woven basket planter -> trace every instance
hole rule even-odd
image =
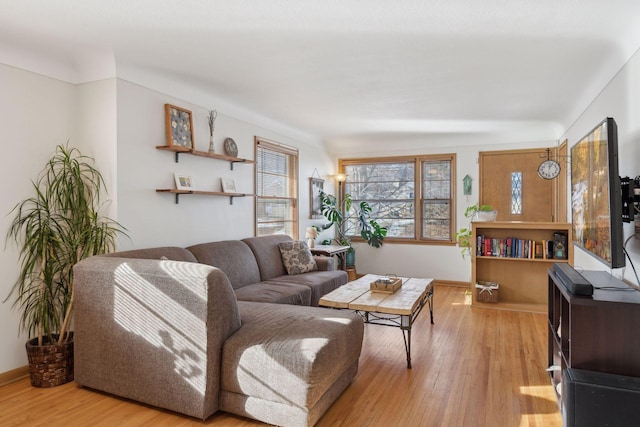
[[[35,387],[54,387],[74,380],[74,350],[73,335],[70,340],[60,345],[46,343],[41,346],[37,346],[37,338],[34,338],[27,342],[26,346],[27,356],[28,356],[31,385]]]

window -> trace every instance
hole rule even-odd
[[[367,201],[372,207],[371,218],[387,228],[387,241],[410,241],[426,243],[453,243],[455,226],[454,211],[455,154],[372,159],[352,159],[340,161],[340,169],[348,176],[344,186],[345,192],[351,194],[355,206],[361,201]],[[352,236],[357,238],[359,230],[355,222],[346,226]]]
[[[522,172],[512,172],[511,181],[512,194],[511,201],[511,214],[518,215],[522,215]]]
[[[422,161],[422,181],[423,185],[422,210],[422,237],[426,239],[439,240],[452,240],[452,229],[451,225],[452,209],[452,200],[451,191],[452,173],[451,175],[452,161],[449,159],[431,160]]]
[[[256,236],[276,234],[284,234],[289,235],[296,239],[298,238],[297,177],[298,161],[298,150],[294,148],[256,137],[255,141],[256,159]]]

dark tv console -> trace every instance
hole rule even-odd
[[[640,420],[636,417],[631,424],[626,424],[619,418],[625,411],[625,401],[639,402],[637,388],[631,391],[614,387],[604,379],[609,374],[627,377],[635,384],[640,383],[640,293],[608,273],[600,271],[582,271],[576,276],[570,271],[560,272],[553,268],[548,271],[548,305],[549,335],[548,348],[550,376],[556,391],[563,417],[565,427],[576,425],[573,420],[591,420],[595,422],[596,418],[589,416],[590,411],[609,412],[613,425],[635,425]],[[588,385],[577,386],[573,379],[576,371],[596,372],[589,377]],[[585,281],[593,287],[593,295],[579,295],[571,293],[569,289],[582,289]],[[600,405],[594,406],[593,402],[588,403],[584,397],[591,393],[598,393]],[[581,286],[574,286],[566,280],[577,280]],[[589,387],[588,394],[577,394],[584,391],[585,387]],[[635,393],[632,397],[622,398],[627,393]],[[595,423],[579,425],[601,425]]]

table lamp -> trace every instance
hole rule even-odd
[[[315,244],[315,238],[317,237],[318,233],[316,228],[312,227],[307,227],[306,230],[305,234],[305,238],[307,238],[307,241],[309,248],[314,248]]]

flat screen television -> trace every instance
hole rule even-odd
[[[611,268],[623,267],[625,263],[623,248],[622,206],[621,187],[618,166],[617,124],[613,118],[606,118],[571,148],[571,191],[573,243],[587,252]]]

